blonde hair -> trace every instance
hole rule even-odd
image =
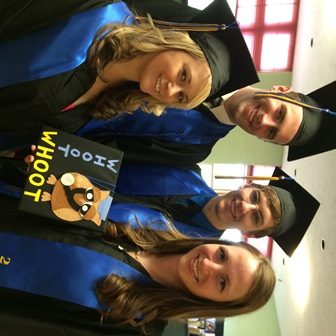
[[[197,59],[203,62],[207,62],[204,54],[199,46],[190,38],[188,33],[165,28],[159,29],[154,26],[150,20],[147,22],[143,22],[136,25],[112,24],[103,27],[98,33],[89,51],[89,62],[91,66],[97,70],[98,76],[100,76],[104,68],[111,62],[115,63],[127,61],[137,56],[146,54],[171,50],[178,50],[186,52]],[[164,111],[166,105],[158,101],[148,94],[143,93],[137,85],[128,84],[113,88],[103,93],[99,98],[92,114],[95,118],[107,119],[116,114],[123,112],[131,112],[138,108],[146,112],[150,112],[159,115]],[[210,92],[211,88],[211,76],[209,76],[209,80],[204,83],[202,88],[194,98],[187,103],[180,103],[174,104],[171,106],[183,109],[190,109],[200,104],[206,99]]]
[[[258,260],[258,266],[252,281],[252,285],[247,294],[239,299],[228,302],[216,302],[160,285],[154,286],[140,284],[134,281],[129,281],[116,275],[111,275],[104,279],[98,284],[97,291],[100,301],[111,309],[103,315],[118,322],[127,323],[141,327],[145,330],[146,325],[156,319],[167,320],[196,317],[229,317],[254,311],[264,305],[269,299],[273,291],[275,283],[275,276],[269,262],[258,250],[244,242],[236,243],[214,239],[192,238],[186,236],[171,228],[166,231],[155,231],[148,228],[139,228],[135,230],[127,226],[111,224],[106,232],[111,241],[126,239],[137,249],[155,255],[182,254],[202,244],[218,244],[238,246],[247,250]]]

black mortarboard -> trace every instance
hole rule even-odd
[[[307,95],[307,96],[300,94],[300,98],[305,104],[321,107],[322,112],[304,107],[303,112],[303,121],[302,126],[305,121],[308,126],[313,125],[316,127],[310,127],[313,131],[309,138],[296,144],[289,143],[289,147],[287,160],[291,161],[325,152],[336,148],[336,138],[335,134],[336,130],[336,115],[332,115],[331,113],[325,113],[322,109],[328,109],[332,111],[336,111],[336,81],[331,83]],[[300,126],[298,133],[302,127]]]
[[[216,0],[190,20],[193,23],[199,23],[216,24],[219,26],[224,25],[228,28],[216,32],[198,33],[191,33],[190,35],[200,46],[205,54],[210,66],[213,78],[212,88],[209,99],[217,98],[225,94],[259,81],[251,56],[241,31],[238,26],[235,18],[226,0]],[[224,59],[229,52],[229,57]],[[227,72],[228,76],[224,73]]]
[[[206,100],[211,100],[238,89],[255,83],[259,81],[252,59],[242,34],[226,0],[215,0],[207,7],[201,11],[167,0],[167,4],[165,4],[166,11],[160,11],[152,10],[151,1],[146,1],[140,10],[143,14],[147,8],[153,19],[169,21],[173,21],[177,23],[186,23],[186,25],[176,26],[188,31],[191,37],[202,49],[207,59],[211,69],[213,83],[209,98]],[[204,26],[216,30],[214,31],[204,31]],[[200,28],[199,23],[206,24]],[[174,23],[170,22],[169,25],[174,27]],[[177,9],[179,14],[174,14]],[[191,15],[192,11],[196,14]],[[223,26],[227,29],[222,30]]]
[[[293,179],[279,168],[275,168],[273,176],[278,177],[282,176],[285,178],[275,181],[270,181],[269,185],[273,187],[279,198],[281,206],[281,220],[276,230],[271,235],[271,236],[285,252],[289,256],[291,256],[305,234],[319,207],[320,203],[315,198]]]

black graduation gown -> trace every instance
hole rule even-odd
[[[45,125],[73,133],[91,119],[89,112],[93,105],[89,104],[80,105],[69,111],[60,112],[65,107],[87,91],[95,80],[95,72],[84,63],[71,71],[47,78],[13,85],[0,89],[0,134],[14,136],[25,144],[35,144],[42,125]],[[172,143],[147,137],[129,137],[125,135],[117,136],[109,136],[97,137],[93,140],[124,151],[124,162],[177,166],[189,168],[205,159],[210,153],[215,142],[203,144],[194,144]],[[205,108],[201,113],[212,114]]]
[[[0,134],[14,136],[30,141],[34,141],[40,132],[42,125],[46,125],[72,133],[78,129],[84,124],[91,119],[89,112],[92,104],[86,104],[78,106],[70,111],[61,112],[65,107],[72,103],[89,89],[95,81],[96,73],[86,63],[82,63],[79,67],[61,74],[37,80],[15,84],[0,89]]]
[[[85,104],[67,112],[59,112],[87,91],[94,81],[96,73],[84,63],[80,66],[68,72],[45,79],[12,85],[6,88],[0,89],[0,135],[13,135],[23,143],[28,144],[35,143],[42,124],[61,129],[73,133],[90,120],[89,111],[93,107],[89,104]],[[124,162],[176,166],[187,168],[194,168],[194,165],[204,160],[210,153],[216,141],[204,144],[194,144],[172,143],[145,137],[110,136],[99,138],[94,140],[124,151]],[[53,7],[48,1],[44,1],[24,3],[20,1],[12,1],[5,4],[0,12],[0,19],[3,23],[0,28],[0,38],[6,39],[17,37],[33,30],[45,27],[79,11],[98,6],[113,1],[95,0],[87,1],[78,0],[74,1],[57,1]],[[162,12],[156,2],[146,1],[126,1],[140,13],[153,12],[156,17]],[[168,1],[164,6],[171,19],[175,16],[176,12],[181,13],[187,17],[196,10],[183,6],[184,11],[176,11],[177,3]],[[212,114],[204,107],[201,113]]]
[[[30,1],[12,0],[1,3],[0,17],[1,21],[0,30],[0,39],[12,39],[38,29],[49,26],[78,12],[108,4],[117,2],[120,0],[60,0],[56,2],[51,6],[49,0]],[[159,18],[171,21],[180,21],[192,17],[198,10],[181,4],[183,0],[176,0],[172,1],[168,0],[161,1],[155,0],[124,0],[125,3],[138,14],[144,15],[148,12],[155,18]]]
[[[100,315],[96,310],[57,300],[0,287],[0,325],[1,335],[8,336],[65,336],[124,335],[141,335],[140,331],[132,326],[116,324],[109,322],[100,323]],[[144,269],[125,253],[110,245],[103,243],[98,232],[89,230],[50,220],[46,224],[46,219],[28,214],[21,214],[16,211],[17,201],[0,194],[1,209],[6,209],[6,215],[1,217],[0,226],[1,230],[49,240],[64,242],[92,249],[110,255],[127,262],[140,271],[146,273]],[[156,320],[150,327],[150,335],[161,335],[166,322]]]

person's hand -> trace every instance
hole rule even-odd
[[[24,160],[26,164],[28,164],[29,167],[27,168],[29,169],[30,166],[33,162],[35,158],[34,155],[34,153],[36,149],[36,145],[31,145],[31,148],[32,154],[30,154],[26,156],[25,156]]]

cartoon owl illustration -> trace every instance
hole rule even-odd
[[[52,211],[57,217],[66,221],[75,221],[86,220],[91,221],[98,226],[101,226],[102,216],[105,219],[112,200],[110,195],[110,191],[100,189],[93,185],[89,179],[83,175],[75,172],[65,173],[58,179],[53,175],[49,176],[47,183],[54,186],[51,193],[44,191],[42,194],[41,200],[44,202],[50,201]],[[104,212],[104,216],[100,215]]]

